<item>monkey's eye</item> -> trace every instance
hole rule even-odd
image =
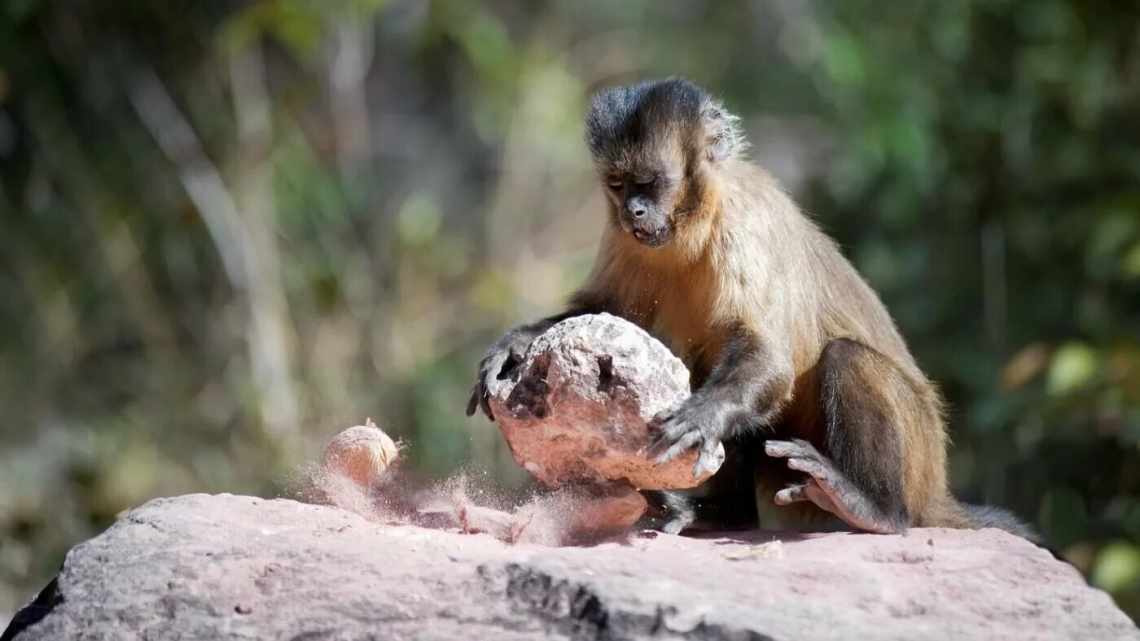
[[[612,190],[620,190],[623,186],[623,182],[620,178],[616,177],[608,177],[606,181],[607,186]]]
[[[656,182],[656,175],[648,175],[646,176],[638,176],[634,182],[639,186],[646,186],[651,185]]]

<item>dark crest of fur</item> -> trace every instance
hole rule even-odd
[[[662,142],[661,136],[679,135],[685,150],[703,150],[710,161],[720,161],[738,154],[747,146],[738,124],[738,119],[700,87],[684,79],[672,78],[604,89],[594,95],[586,117],[586,138],[591,153],[598,162],[615,163],[627,149],[652,147]]]

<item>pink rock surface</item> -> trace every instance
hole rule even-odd
[[[16,618],[4,637],[22,641],[94,639],[287,639],[292,640],[435,639],[608,639],[945,640],[1137,640],[1140,633],[1105,593],[1088,587],[1076,571],[1033,544],[996,530],[911,529],[904,537],[842,533],[810,535],[741,534],[696,539],[664,535],[584,548],[504,544],[489,536],[379,524],[340,509],[234,495],[191,495],[152,501],[128,513],[105,533],[72,549],[54,584]]]
[[[609,314],[579,316],[559,323],[533,341],[515,375],[492,384],[490,404],[516,461],[547,486],[557,486],[568,481],[625,480],[639,489],[673,489],[695,487],[712,473],[694,479],[692,472],[698,454],[693,451],[659,467],[641,452],[650,443],[649,422],[660,412],[677,408],[689,395],[689,372],[667,348],[636,325]]]

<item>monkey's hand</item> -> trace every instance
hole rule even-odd
[[[516,328],[507,333],[489,348],[479,363],[477,381],[473,387],[466,411],[467,416],[472,416],[479,407],[492,422],[495,418],[489,403],[490,392],[488,387],[492,381],[509,377],[522,361],[527,348],[535,336],[534,332],[524,328]]]
[[[660,452],[654,461],[659,465],[669,461],[690,449],[697,448],[700,454],[693,470],[694,478],[716,471],[721,463],[718,447],[726,433],[728,420],[733,410],[723,400],[709,398],[699,393],[693,395],[673,413],[659,416],[653,421],[657,434],[648,450],[651,454]]]

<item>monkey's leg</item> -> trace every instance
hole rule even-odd
[[[785,505],[799,501],[809,501],[840,518],[853,528],[878,533],[891,533],[905,530],[911,521],[904,493],[904,421],[912,420],[913,391],[905,377],[889,360],[873,350],[853,341],[838,338],[827,345],[820,360],[820,398],[825,422],[824,447],[829,456],[820,453],[812,444],[802,440],[768,441],[764,448],[769,456],[787,459],[787,467],[807,474],[805,482],[787,487],[776,494],[775,503]]]

